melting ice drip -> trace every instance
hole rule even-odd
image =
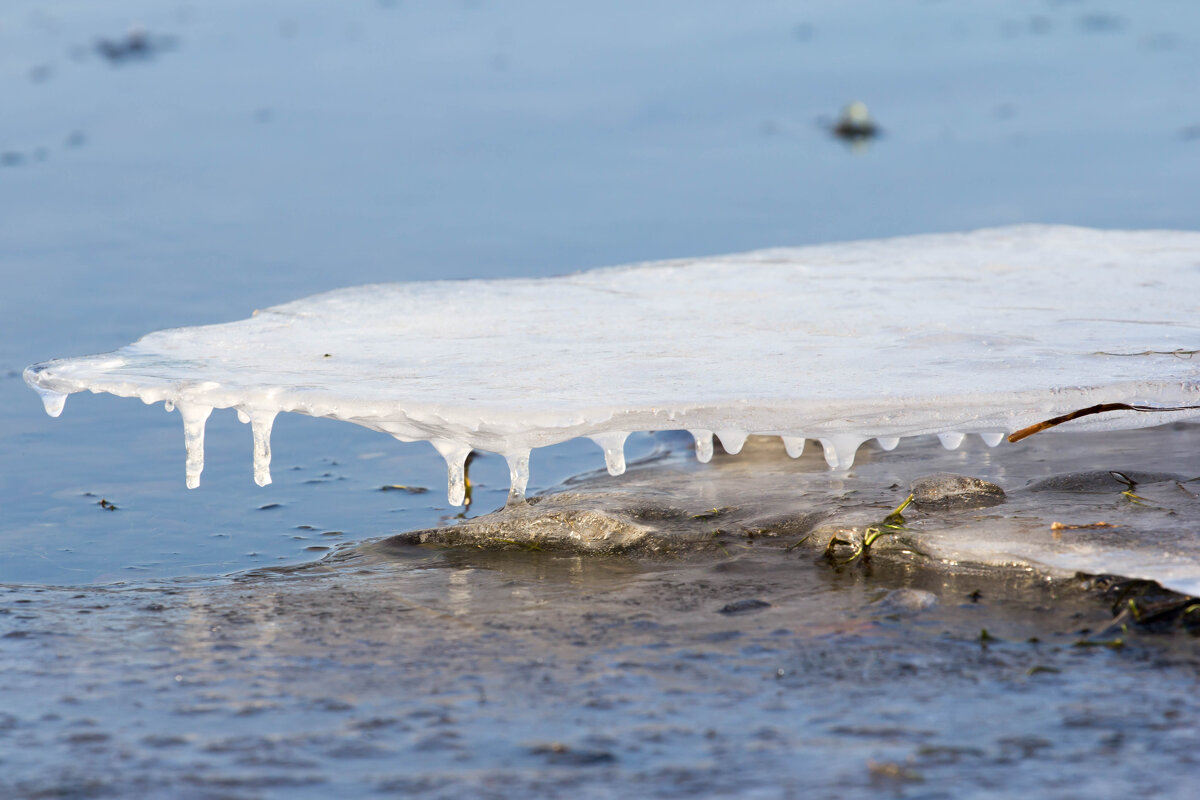
[[[973,433],[995,447],[1009,431],[1098,402],[1178,406],[1200,403],[1200,292],[1200,233],[1159,231],[1127,232],[1044,226],[1021,226],[950,235],[921,236],[616,267],[555,278],[391,284],[343,289],[274,307],[236,323],[156,332],[110,354],[46,361],[24,371],[52,417],[61,413],[66,394],[86,390],[161,402],[179,411],[184,422],[187,487],[200,483],[205,422],[214,408],[233,408],[252,428],[254,477],[261,486],[270,482],[270,433],[279,411],[350,421],[406,441],[429,441],[447,462],[449,503],[465,499],[464,464],[472,449],[497,452],[509,461],[512,496],[525,494],[531,449],[585,436],[601,447],[610,474],[625,471],[624,442],[631,431],[689,430],[701,463],[712,458],[714,435],[728,453],[738,453],[749,433],[780,436],[789,456],[800,457],[809,438],[819,442],[831,469],[850,469],[859,445],[871,438],[890,451],[905,437],[934,434],[951,450]],[[1073,421],[1063,428],[1100,430],[1155,425],[1200,414],[1190,411],[1166,414],[1112,413]]]

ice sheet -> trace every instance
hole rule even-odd
[[[1200,232],[1103,231],[1057,226],[1018,226],[958,234],[916,236],[615,267],[553,278],[382,284],[343,289],[269,308],[236,323],[158,331],[112,353],[44,362],[27,368],[24,379],[42,394],[49,414],[61,413],[63,394],[87,390],[163,403],[180,411],[185,423],[188,486],[197,486],[203,465],[203,423],[213,408],[235,408],[254,428],[255,479],[269,483],[270,426],[279,411],[350,421],[407,441],[430,441],[447,460],[451,503],[462,500],[461,464],[472,448],[506,456],[516,496],[524,491],[530,449],[584,436],[597,440],[614,475],[623,471],[622,441],[630,431],[684,429],[693,432],[702,461],[711,453],[713,433],[728,452],[737,452],[748,433],[783,436],[789,452],[799,456],[804,439],[818,439],[831,468],[848,469],[860,444],[874,437],[888,450],[904,437],[937,433],[947,448],[957,447],[964,434],[981,434],[988,443],[1036,421],[1102,402],[1170,406],[1200,404],[1200,256]],[[1161,424],[1200,413],[1119,412],[1083,418],[1062,428],[1106,430]]]

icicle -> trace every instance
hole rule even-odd
[[[529,477],[529,450],[505,456],[510,470],[510,490],[508,498],[508,504],[523,501]]]
[[[713,435],[712,431],[701,429],[689,430],[695,441],[695,448],[697,460],[701,463],[707,463],[711,460],[713,453]]]
[[[899,437],[877,437],[876,441],[884,451],[893,451],[898,445],[900,440]]]
[[[723,448],[726,452],[732,455],[738,454],[743,447],[748,434],[744,431],[736,429],[729,429],[722,431],[717,431],[716,435],[720,441]]]
[[[272,479],[269,470],[271,458],[270,436],[277,411],[260,411],[256,410],[246,416],[251,425],[253,441],[253,469],[255,482],[260,486],[265,486],[271,483]],[[244,412],[239,409],[239,418]]]
[[[164,401],[164,410],[169,413],[175,411],[175,404],[172,400],[168,399]]]
[[[1005,434],[1001,432],[990,432],[988,433],[981,433],[980,436],[984,442],[989,447],[997,447],[1004,438]]]
[[[606,466],[610,475],[618,476],[624,473],[626,469],[624,450],[625,442],[629,434],[625,432],[612,432],[589,437],[604,450]]]
[[[837,469],[839,462],[837,451],[831,440],[821,439],[820,442],[823,448],[823,454],[830,469]]]
[[[178,408],[184,423],[186,458],[185,472],[187,489],[197,488],[204,465],[204,442],[205,424],[212,410],[210,406],[179,404]]]
[[[849,435],[838,435],[828,439],[820,439],[828,466],[832,469],[846,470],[852,467],[857,450],[863,440]]]
[[[798,458],[802,455],[805,448],[806,440],[804,437],[799,437],[783,436],[782,439],[787,455],[792,458]]]
[[[65,406],[66,394],[42,388],[34,384],[35,389],[41,398],[45,411],[50,417],[55,418],[60,416]]]
[[[948,450],[955,450],[961,445],[965,438],[965,434],[960,432],[951,431],[937,434],[938,437],[943,447]]]
[[[251,418],[247,412],[241,408],[237,408],[236,411],[238,420],[243,424],[249,423]]]
[[[444,439],[435,439],[431,443],[437,451],[441,454],[447,465],[448,487],[448,503],[453,506],[462,506],[465,501],[466,484],[465,473],[465,463],[472,450],[470,446],[455,441]]]

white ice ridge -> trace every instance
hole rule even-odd
[[[237,323],[160,331],[109,354],[49,361],[29,367],[24,376],[56,416],[67,393],[89,390],[163,403],[182,412],[186,432],[188,486],[197,485],[203,464],[203,424],[213,408],[235,408],[253,427],[255,479],[269,483],[270,429],[277,412],[293,412],[353,422],[407,441],[430,441],[448,463],[450,503],[464,500],[463,462],[472,449],[499,453],[509,461],[515,496],[525,491],[530,449],[585,436],[599,444],[612,474],[624,471],[623,442],[628,432],[682,429],[692,432],[701,462],[711,457],[714,434],[726,451],[738,452],[748,433],[781,436],[789,454],[799,457],[806,439],[818,440],[832,469],[849,469],[859,445],[872,438],[888,451],[903,437],[935,434],[951,449],[972,433],[995,446],[1005,434],[1044,419],[1100,403],[1176,406],[1200,404],[1200,305],[1200,232],[1102,231],[1056,226],[1020,226],[957,234],[916,236],[615,267],[553,278],[382,284],[342,289],[263,310]],[[1114,429],[1166,423],[1200,412],[1147,413],[1124,411],[1080,418],[1061,429]]]

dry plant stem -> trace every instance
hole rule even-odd
[[[1200,410],[1200,406],[1158,407],[1133,405],[1122,403],[1105,403],[1078,410],[1034,424],[1015,432],[1006,438],[1010,443],[1014,443],[1040,432],[1056,426],[1079,418],[1096,414],[1117,411],[1162,412],[1171,412],[1193,410]]]

